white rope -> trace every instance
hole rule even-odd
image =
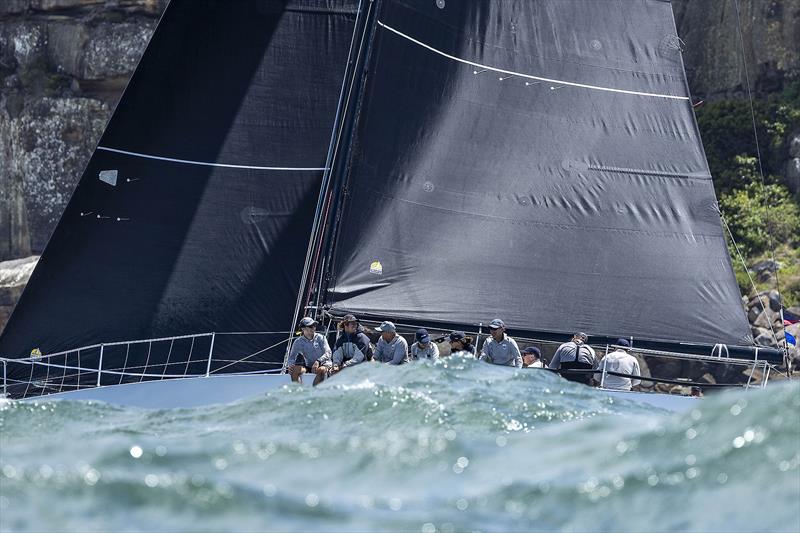
[[[738,244],[735,240],[731,230],[723,214],[719,211],[720,217],[726,229],[744,269],[748,277],[756,297],[761,305],[762,311],[766,311],[762,298],[758,295],[758,290],[752,277],[750,271],[738,246]],[[772,320],[769,320],[770,330],[777,345],[779,346],[779,343],[776,334],[772,325]]]
[[[177,163],[203,166],[227,168],[257,170],[282,171],[326,171],[327,167],[287,167],[265,166],[215,163],[166,157],[123,150],[102,146],[98,146],[96,150],[111,152],[136,157],[155,160]]]
[[[619,89],[608,87],[585,84],[531,75],[519,72],[502,69],[479,63],[454,56],[437,49],[391,27],[378,20],[377,23],[382,27],[389,31],[439,55],[452,60],[475,67],[503,74],[568,86],[601,91],[625,94],[639,96],[689,101],[689,97],[664,94],[643,92]]]

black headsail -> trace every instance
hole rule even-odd
[[[219,331],[285,331],[290,327],[355,25],[358,0],[172,0],[160,23],[0,341],[0,355],[18,358],[38,349],[45,354],[95,343]],[[284,346],[253,359],[283,361]],[[121,367],[123,362],[107,360],[103,368]]]
[[[476,325],[498,315],[517,330],[556,333],[583,330],[597,336],[627,336],[674,346],[679,343],[753,345],[726,247],[712,183],[688,93],[680,47],[669,2],[658,0],[511,0],[492,2],[381,0],[348,159],[341,165],[346,169],[344,205],[334,249],[328,300],[334,310],[378,317],[387,315],[416,324],[431,322]]]

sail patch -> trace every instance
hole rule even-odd
[[[118,174],[118,170],[103,170],[105,171],[100,171],[99,176],[99,180],[112,186],[116,186],[117,182]]]
[[[382,275],[383,271],[383,268],[381,263],[377,259],[370,264],[370,266],[369,270],[371,274]]]

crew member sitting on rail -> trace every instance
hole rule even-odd
[[[426,329],[418,329],[415,335],[416,342],[412,344],[410,350],[411,354],[411,358],[415,360],[426,359],[433,361],[437,361],[439,358],[439,350],[437,344],[431,341],[430,335]]]
[[[372,357],[372,348],[369,338],[360,330],[358,321],[354,315],[350,314],[344,316],[339,325],[341,329],[337,338],[332,356],[333,368],[332,366],[331,374],[335,373],[346,367],[349,367],[362,362]]]
[[[550,369],[573,370],[590,370],[596,368],[596,356],[594,351],[587,343],[588,337],[586,333],[578,332],[573,335],[572,340],[559,346],[552,359],[549,365]],[[571,373],[562,371],[561,375],[566,379],[590,385],[592,377],[590,372]]]
[[[473,344],[473,338],[465,335],[465,333],[461,331],[453,331],[448,335],[451,351],[450,355],[475,356],[476,350]]]
[[[316,385],[324,379],[332,366],[331,355],[331,350],[325,336],[316,332],[317,321],[310,317],[304,317],[299,324],[302,335],[295,339],[292,345],[289,357],[289,365],[287,369],[293,382],[301,382],[302,373],[310,372],[316,375],[313,384]]]
[[[377,328],[381,332],[381,336],[377,343],[375,353],[375,360],[379,362],[388,363],[394,365],[399,365],[408,362],[408,346],[407,342],[402,336],[397,334],[395,325],[391,322],[385,321]]]
[[[522,356],[523,368],[543,368],[543,363],[541,359],[541,352],[539,348],[533,346],[529,346],[522,351]]]
[[[605,371],[620,373],[636,376],[641,376],[640,366],[637,358],[625,351],[625,348],[629,348],[630,344],[627,339],[621,338],[616,341],[616,350],[606,355],[599,364],[599,367]],[[626,377],[614,376],[606,374],[604,379],[602,373],[595,373],[595,380],[602,385],[602,388],[620,390],[631,390],[632,386],[640,385],[641,380],[633,379]]]
[[[482,348],[481,353],[480,360],[496,365],[511,366],[518,368],[522,368],[522,358],[516,341],[505,334],[505,323],[500,319],[495,319],[490,322],[489,326],[491,337],[487,339]]]

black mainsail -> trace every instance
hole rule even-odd
[[[328,300],[334,311],[376,317],[389,316],[414,324],[435,322],[475,326],[499,315],[516,330],[563,333],[582,330],[598,336],[628,336],[645,342],[753,345],[726,247],[712,183],[692,108],[670,3],[662,0],[562,0],[477,2],[385,0],[380,5],[359,107],[359,119],[345,166],[344,203],[333,254]]]
[[[172,0],[80,181],[0,341],[0,355],[21,358],[37,348],[45,354],[95,343],[220,331],[285,331],[291,326],[307,247],[354,31],[358,2],[349,0],[260,0],[256,1]],[[259,355],[257,359],[283,362],[284,346]],[[105,367],[122,367],[122,353],[106,354]],[[13,366],[10,377],[28,377],[28,368]],[[260,348],[270,340],[259,337]]]

